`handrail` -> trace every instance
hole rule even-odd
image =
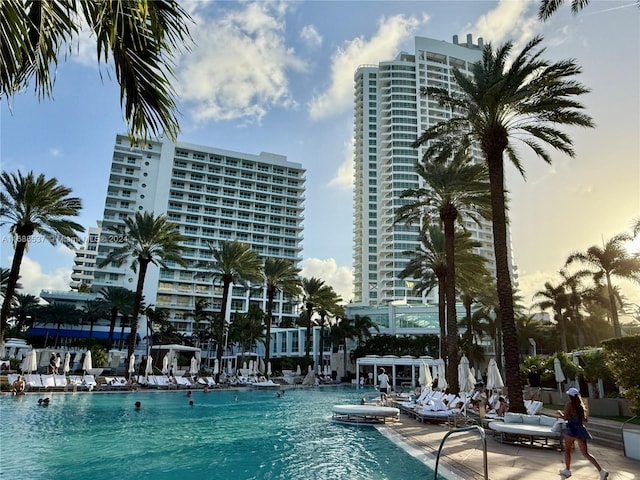
[[[624,439],[624,428],[628,422],[630,422],[639,416],[637,415],[635,415],[633,416],[621,424],[621,434],[623,442],[623,455],[626,456],[626,449]]]
[[[438,468],[440,456],[443,447],[446,440],[450,435],[454,433],[458,433],[475,430],[479,432],[480,434],[483,445],[483,455],[484,475],[484,479],[489,480],[488,473],[487,454],[486,435],[484,430],[481,426],[475,425],[471,426],[463,427],[451,430],[447,432],[441,441],[437,454],[434,472],[434,480],[437,480],[438,476]]]

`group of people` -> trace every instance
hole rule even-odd
[[[62,363],[62,359],[60,353],[53,354],[53,352],[50,357],[49,364],[49,374],[55,374],[55,375],[59,374],[60,368]]]

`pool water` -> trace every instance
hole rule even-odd
[[[290,389],[279,399],[274,391],[232,390],[210,392],[194,391],[192,397],[187,397],[185,391],[100,394],[47,393],[51,400],[49,407],[38,406],[39,394],[16,397],[5,395],[0,397],[0,478],[61,480],[76,479],[186,479],[374,480],[434,477],[428,467],[385,438],[378,430],[369,426],[342,425],[329,420],[332,405],[339,403],[357,403],[361,395],[354,388],[326,388]],[[136,401],[142,402],[139,411],[133,406]]]

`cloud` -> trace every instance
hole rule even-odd
[[[486,41],[490,41],[494,46],[510,40],[514,42],[514,48],[517,52],[517,46],[523,45],[533,37],[537,31],[542,30],[542,25],[537,18],[538,1],[524,1],[500,0],[495,8],[479,18],[473,26],[467,26],[464,31],[474,31],[478,37],[483,37]],[[517,38],[513,37],[517,34]]]
[[[60,149],[53,147],[49,149],[49,154],[53,157],[58,157],[62,154],[61,153]]]
[[[383,17],[379,22],[378,29],[374,36],[368,41],[361,36],[347,42],[334,53],[331,60],[331,83],[327,90],[314,96],[308,106],[309,114],[312,119],[325,118],[342,112],[351,107],[353,99],[353,75],[359,65],[366,64],[377,64],[383,59],[391,59],[397,54],[401,44],[412,37],[417,29],[428,21],[427,15],[420,19],[412,16],[396,15],[388,18]]]
[[[22,286],[20,293],[32,294],[38,296],[42,290],[55,290],[70,291],[69,287],[71,272],[71,268],[59,268],[49,272],[44,272],[40,264],[25,255],[22,260],[20,271],[20,278],[19,282]]]
[[[321,46],[323,39],[319,33],[314,25],[308,25],[303,27],[300,33],[300,37],[308,47],[312,48],[316,48]]]
[[[302,261],[301,275],[306,278],[316,277],[324,281],[326,285],[332,286],[334,290],[346,303],[353,298],[353,274],[350,267],[343,266],[339,266],[333,258],[328,259],[308,258]]]
[[[195,44],[191,51],[181,57],[175,69],[177,80],[176,89],[181,100],[185,101],[190,115],[198,122],[238,119],[259,122],[269,109],[275,106],[290,108],[297,106],[289,91],[288,70],[303,71],[306,65],[285,43],[285,15],[287,7],[285,3],[256,3],[238,4],[234,2],[232,6],[241,8],[220,11],[204,20],[196,8],[192,13],[195,23],[191,31]]]
[[[353,152],[354,146],[353,138],[349,141],[344,143],[344,158],[335,175],[329,183],[329,186],[337,187],[341,189],[352,189],[354,184]]]

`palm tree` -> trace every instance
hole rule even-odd
[[[283,296],[296,297],[300,294],[300,281],[299,277],[300,269],[295,266],[293,262],[285,259],[268,257],[265,260],[262,270],[264,277],[267,298],[266,305],[266,324],[265,347],[265,365],[270,361],[270,340],[274,300],[278,291],[282,292]]]
[[[584,107],[574,98],[589,91],[573,78],[582,71],[572,59],[554,63],[540,58],[545,49],[536,50],[542,41],[542,37],[534,37],[511,62],[510,57],[513,44],[508,42],[494,51],[491,43],[484,47],[482,59],[471,67],[471,77],[456,69],[451,70],[459,88],[454,91],[429,87],[423,92],[455,113],[451,118],[426,129],[416,142],[415,146],[428,145],[426,155],[430,158],[448,159],[453,153],[466,151],[475,144],[479,147],[488,166],[490,183],[497,290],[504,338],[507,384],[510,394],[511,409],[517,412],[525,412],[520,385],[517,331],[515,327],[513,289],[510,272],[506,212],[506,192],[504,178],[504,154],[524,176],[520,152],[515,148],[514,141],[520,140],[546,162],[551,164],[551,157],[545,148],[545,144],[574,157],[571,138],[558,127],[564,125],[593,127],[592,119],[581,111]]]
[[[200,334],[201,326],[202,322],[206,322],[209,321],[209,313],[206,311],[210,308],[211,304],[207,299],[203,298],[197,298],[195,302],[194,310],[192,315],[191,315],[194,321],[194,330],[192,336],[196,337],[200,342]]]
[[[148,354],[150,354],[153,342],[153,338],[156,327],[165,327],[172,324],[169,320],[169,311],[166,309],[156,308],[152,305],[150,305],[145,308],[145,315],[147,319],[147,334]]]
[[[33,325],[33,315],[37,310],[40,303],[40,298],[36,296],[28,294],[21,294],[19,293],[14,296],[15,303],[12,308],[13,314],[17,319],[16,326],[16,333],[17,337],[21,337],[23,328]]]
[[[261,260],[258,254],[247,244],[237,241],[221,241],[216,249],[210,242],[208,246],[214,261],[200,262],[195,267],[206,271],[196,275],[210,275],[214,286],[218,282],[222,283],[223,290],[220,316],[214,319],[214,330],[217,342],[216,357],[220,365],[222,365],[224,342],[223,336],[226,329],[227,307],[232,285],[239,284],[248,287],[248,282],[259,282],[263,280],[261,272]]]
[[[324,348],[324,340],[325,328],[329,327],[330,318],[338,318],[344,316],[344,307],[342,306],[343,300],[334,290],[332,286],[324,285],[319,292],[319,299],[316,308],[319,317],[317,323],[320,327],[320,342],[319,349],[321,361],[323,360]]]
[[[81,200],[76,197],[70,197],[71,189],[59,184],[56,178],[47,180],[42,174],[36,178],[32,171],[24,176],[19,172],[13,175],[3,171],[0,178],[3,190],[0,194],[0,218],[6,219],[10,226],[10,232],[13,237],[15,250],[0,314],[0,344],[4,339],[4,334],[18,281],[22,259],[31,241],[46,241],[55,246],[59,242],[70,248],[75,247],[79,241],[78,234],[84,231],[83,227],[69,218],[77,216],[82,208]],[[36,232],[39,237],[33,237]]]
[[[257,343],[265,343],[266,340],[263,319],[264,321],[265,314],[257,304],[250,304],[248,311],[246,313],[237,315],[229,328],[229,338],[240,345],[243,358],[246,351],[250,351],[255,347]]]
[[[487,170],[485,164],[472,164],[464,152],[460,152],[451,159],[443,162],[435,161],[427,155],[433,153],[429,149],[416,168],[416,172],[424,181],[424,187],[402,191],[401,197],[414,201],[399,208],[396,215],[396,222],[412,223],[417,222],[429,223],[438,217],[444,228],[445,244],[445,257],[447,265],[447,280],[445,284],[446,300],[447,343],[448,376],[452,379],[451,385],[452,391],[457,391],[457,377],[458,353],[458,337],[456,313],[455,231],[455,223],[466,218],[472,218],[479,222],[478,215],[490,218],[490,197]]]
[[[113,336],[118,315],[128,316],[132,314],[135,300],[135,294],[134,292],[123,287],[104,287],[99,291],[99,295],[107,302],[107,307],[110,311],[110,326],[108,338],[109,347],[113,344]]]
[[[93,338],[93,329],[96,321],[107,316],[110,310],[109,305],[104,299],[96,299],[94,300],[89,300],[83,308],[83,312],[90,325],[89,338]]]
[[[83,24],[88,27],[97,44],[96,52],[98,64],[113,64],[116,78],[120,86],[120,97],[132,139],[138,137],[147,138],[150,132],[155,136],[165,133],[175,141],[179,129],[176,114],[175,95],[171,80],[173,76],[172,61],[182,48],[189,48],[191,40],[188,29],[191,19],[178,0],[157,0],[78,2],[67,0],[52,2],[27,2],[16,0],[0,1],[0,29],[3,33],[3,47],[0,53],[0,91],[11,96],[22,91],[34,80],[38,98],[52,98],[56,67],[60,59],[60,47],[64,45],[71,51],[73,41],[79,37]]]
[[[608,293],[614,331],[614,335],[618,337],[622,335],[612,280],[612,276],[640,283],[640,257],[628,255],[624,244],[634,238],[627,234],[619,234],[608,240],[602,247],[594,246],[589,247],[586,252],[576,252],[569,255],[566,262],[567,266],[577,261],[587,265],[596,283],[605,280]]]
[[[301,282],[303,298],[305,316],[306,335],[305,348],[305,357],[308,361],[310,357],[310,350],[312,341],[311,336],[313,318],[313,314],[317,305],[321,299],[320,297],[322,289],[325,285],[324,281],[314,277],[310,278],[302,278]]]
[[[564,2],[564,0],[541,0],[538,13],[538,16],[540,20],[544,21],[551,17]],[[590,0],[571,0],[571,10],[573,14],[576,14],[589,4]]]
[[[538,308],[542,311],[552,309],[554,316],[560,335],[560,341],[562,352],[568,352],[566,326],[566,319],[565,312],[568,307],[568,299],[565,291],[565,287],[562,283],[555,285],[548,280],[544,285],[544,289],[535,293],[532,298],[534,300],[539,299],[532,306],[532,308]]]
[[[0,268],[0,296],[5,296],[9,278],[10,274],[10,268]],[[15,287],[14,292],[18,290],[22,289],[21,284],[17,283]]]
[[[57,346],[60,335],[60,331],[63,324],[76,325],[80,323],[81,317],[81,311],[76,309],[75,306],[64,303],[52,303],[54,304],[41,305],[38,314],[39,319],[43,319],[47,323],[52,323],[56,325],[56,333],[54,341],[54,346]]]
[[[139,268],[133,308],[131,328],[128,345],[128,359],[133,354],[135,349],[138,325],[138,318],[142,303],[144,283],[146,274],[149,264],[159,265],[168,268],[165,262],[174,262],[182,266],[188,266],[182,255],[183,248],[179,243],[186,240],[175,224],[169,221],[166,215],[155,216],[148,212],[136,212],[133,218],[129,217],[124,220],[124,224],[111,226],[109,230],[124,241],[120,246],[109,252],[106,258],[98,266],[103,267],[112,262],[120,266],[132,258],[131,267],[134,272]]]

